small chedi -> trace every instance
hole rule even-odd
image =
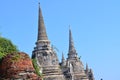
[[[39,5],[39,10],[38,27],[38,34],[37,39],[36,46],[33,51],[32,54],[32,58],[37,60],[37,64],[38,64],[40,68],[40,69],[39,73],[40,71],[44,76],[44,80],[94,80],[94,76],[92,71],[93,70],[88,68],[88,65],[86,65],[86,69],[84,69],[84,64],[83,66],[82,62],[78,56],[78,55],[74,46],[74,43],[72,37],[72,33],[70,29],[69,30],[69,44],[68,57],[65,61],[64,54],[62,54],[62,61],[60,64],[58,60],[57,54],[53,49],[50,44],[50,42],[47,36],[46,29],[45,27],[43,18],[42,13],[40,6]]]
[[[35,73],[35,71],[33,67],[31,59],[29,57],[26,53],[20,52],[14,52],[16,53],[11,53],[5,56],[0,64],[0,80],[43,80],[39,78],[41,77],[38,77]]]

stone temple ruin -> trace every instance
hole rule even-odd
[[[34,49],[32,53],[32,58],[35,58],[37,61],[38,66],[41,68],[40,71],[44,76],[44,80],[95,80],[94,77],[92,70],[93,69],[89,69],[87,63],[86,65],[86,69],[84,69],[84,64],[83,66],[82,62],[78,56],[78,55],[74,46],[74,42],[73,42],[71,29],[69,29],[69,43],[68,58],[66,59],[64,58],[64,54],[62,54],[62,61],[60,64],[58,60],[57,54],[53,49],[50,44],[50,41],[48,39],[45,26],[44,23],[44,22],[41,9],[39,5],[39,9],[38,26],[38,34],[37,38],[36,47],[34,47]]]

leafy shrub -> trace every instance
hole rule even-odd
[[[34,57],[34,59],[32,59],[33,66],[35,69],[35,71],[37,75],[42,77],[42,73],[40,73],[40,68],[37,63],[37,61]]]
[[[1,37],[0,38],[0,62],[1,60],[1,59],[9,53],[16,52],[18,52],[18,50],[16,46],[8,39]]]

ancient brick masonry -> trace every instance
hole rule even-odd
[[[38,36],[36,44],[36,48],[35,46],[33,53],[32,54],[32,58],[37,60],[37,62],[39,66],[41,69],[41,71],[44,76],[44,80],[64,80],[64,75],[63,75],[61,70],[60,67],[58,59],[56,53],[52,48],[50,45],[50,41],[48,39],[45,27],[43,18],[42,13],[40,6],[39,7],[39,11],[38,26]]]
[[[84,66],[82,62],[78,56],[78,55],[74,46],[74,42],[73,41],[71,29],[69,29],[69,44],[68,57],[65,61],[64,56],[63,54],[62,57],[62,62],[60,63],[63,73],[64,74],[66,79],[69,80],[94,80],[94,77],[92,72],[91,69],[88,68],[88,65],[86,65],[86,70],[84,70]]]
[[[40,71],[44,76],[44,80],[94,80],[94,78],[92,70],[88,68],[88,66],[85,67],[87,67],[86,70],[84,68],[84,64],[83,66],[82,62],[78,56],[78,55],[75,48],[74,47],[73,39],[72,38],[72,33],[70,29],[69,32],[69,46],[68,57],[65,61],[64,55],[62,55],[62,61],[60,64],[58,61],[57,55],[53,48],[51,47],[50,42],[48,39],[45,26],[44,23],[44,22],[41,9],[39,5],[39,10],[38,27],[38,37],[36,42],[36,46],[35,46],[33,51],[32,54],[32,58],[37,60],[37,63],[41,69]]]
[[[9,54],[5,57],[4,58],[1,64],[0,65],[0,80],[9,80],[13,79],[13,80],[17,79],[21,79],[22,80],[24,79],[27,80],[25,79],[30,80],[41,80],[40,77],[38,77],[35,73],[35,71],[33,67],[32,62],[28,55],[27,54],[22,52],[17,52],[19,53],[13,53]]]

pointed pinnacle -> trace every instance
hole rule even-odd
[[[75,52],[74,43],[73,41],[71,29],[69,27],[69,52]]]
[[[86,62],[86,70],[88,70],[88,64]]]
[[[39,13],[38,26],[38,40],[48,40],[48,39],[45,27],[43,18],[42,13],[40,6],[40,2],[39,5]]]
[[[62,53],[62,60],[65,60],[63,52]]]

